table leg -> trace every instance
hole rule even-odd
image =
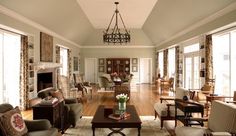
[[[138,129],[138,136],[140,136],[140,132],[141,128],[140,126]]]
[[[94,136],[95,136],[95,127],[92,127],[93,135]]]

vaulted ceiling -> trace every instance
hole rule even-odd
[[[103,29],[107,27],[115,8],[114,0],[43,0],[0,0],[1,5],[14,11],[40,24],[70,40],[80,45],[89,45],[85,43],[92,33],[102,28]],[[141,31],[145,33],[152,43],[154,45],[158,45],[166,41],[171,37],[200,21],[234,3],[236,0],[115,0],[120,2],[118,8],[127,27],[132,30],[133,28],[138,29],[142,29]]]

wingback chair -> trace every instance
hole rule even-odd
[[[63,92],[63,96],[66,98],[77,98],[78,96],[78,89],[71,83],[70,82],[68,78],[68,77],[61,75],[59,77],[59,90],[60,88]]]
[[[41,119],[39,120],[24,120],[25,122],[25,124],[28,130],[27,135],[28,136],[57,136],[58,134],[58,130],[56,128],[52,128],[52,127],[49,121],[45,119]],[[1,114],[11,110],[13,110],[13,106],[9,104],[5,104],[7,103],[3,104],[0,104],[0,112]],[[0,134],[1,136],[5,136],[6,135],[2,132],[4,131],[2,127],[1,126],[0,124]]]
[[[108,88],[112,88],[114,85],[114,83],[108,80],[108,78],[104,76],[100,76],[99,79],[99,88],[105,88],[105,90]]]
[[[190,136],[188,135],[195,136],[231,136],[236,135],[236,106],[235,104],[231,104],[216,100],[217,101],[213,101],[212,105],[211,110],[208,121],[208,128],[202,127],[178,127],[175,129],[176,136]]]

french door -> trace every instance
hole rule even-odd
[[[192,53],[185,55],[184,60],[184,87],[188,89],[195,89],[193,88],[198,89],[200,86],[200,79],[199,75],[200,63],[200,56],[196,53]]]

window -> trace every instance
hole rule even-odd
[[[19,99],[20,85],[20,50],[21,42],[20,35],[15,34],[7,32],[0,30],[0,103],[9,103],[13,105],[14,106],[18,106],[20,101]]]
[[[174,77],[175,75],[175,48],[171,48],[169,49],[168,50],[168,73],[169,77]]]
[[[184,47],[184,53],[189,53],[199,51],[199,43],[198,43]]]
[[[62,67],[60,69],[60,75],[62,75],[67,76],[68,74],[68,49],[61,47],[60,48],[60,64],[62,64]]]
[[[158,66],[160,73],[161,78],[164,74],[163,71],[164,73],[164,64],[163,60],[164,62],[163,58],[164,60],[163,55],[164,55],[162,50],[160,53],[159,51],[159,66]]]
[[[236,70],[235,72],[236,66],[236,46],[235,48],[236,40],[236,31],[234,30],[232,31],[230,31],[219,34],[213,35],[212,39],[213,41],[213,75],[215,79],[215,93],[218,94],[229,96],[230,94],[232,97],[234,91],[236,90],[236,83],[235,85],[236,79]]]

